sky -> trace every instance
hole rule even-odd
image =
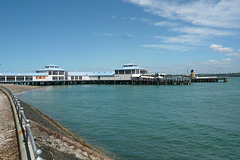
[[[221,73],[240,72],[240,5],[239,0],[33,0],[0,0],[0,72],[32,72],[52,63],[70,71],[111,71],[122,66],[124,63],[134,63],[141,67],[148,69],[150,73],[159,72],[164,72],[168,74],[186,74],[192,69],[197,73]]]

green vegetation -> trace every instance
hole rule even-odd
[[[196,74],[196,76],[203,77],[213,76],[222,77],[240,77],[240,73],[220,73],[216,74]]]
[[[240,77],[240,72],[238,73],[219,73],[215,74],[217,73],[213,74],[215,73],[211,74],[205,74],[207,73],[203,74],[195,74],[195,76],[202,77],[210,77],[214,76],[221,77]],[[184,77],[187,75],[180,74],[172,75],[170,74],[165,77],[170,78],[177,78]]]

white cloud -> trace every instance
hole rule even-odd
[[[165,37],[163,36],[157,35],[152,38],[158,39],[161,39]]]
[[[228,64],[232,62],[232,59],[228,58],[227,59],[217,60],[210,60],[206,62],[202,62],[202,64],[214,64],[217,65],[215,64],[219,65],[224,64]]]
[[[199,46],[206,45],[204,41],[204,38],[200,36],[196,35],[178,35],[180,36],[172,37],[158,37],[165,43],[173,43],[187,45],[195,46]],[[158,38],[156,35],[155,38]]]
[[[180,24],[176,23],[167,21],[160,21],[162,22],[158,22],[154,23],[155,26],[166,27],[164,26],[175,27],[179,25]]]
[[[114,15],[112,15],[112,16],[110,17],[114,19],[118,17]]]
[[[123,33],[122,36],[125,38],[131,38],[136,36],[132,35],[131,35],[127,33]]]
[[[172,30],[177,32],[190,34],[199,35],[207,36],[208,35],[221,36],[236,35],[236,33],[232,31],[223,30],[221,29],[217,29],[202,27],[176,27],[172,29]]]
[[[237,58],[240,58],[240,53],[236,53],[235,52],[231,53],[225,55],[227,56],[233,56]]]
[[[95,36],[99,35],[99,33],[92,33],[92,35],[96,35]]]
[[[143,46],[141,47],[153,48],[160,49],[164,49],[178,51],[186,51],[194,49],[194,47],[188,46],[179,45],[169,44],[144,44],[140,46]]]
[[[239,10],[240,6],[239,0],[211,0],[213,1],[205,0],[186,1],[172,0],[167,0],[169,1],[161,0],[123,0],[138,5],[144,8],[144,10],[153,14],[166,18],[174,20],[181,20],[188,23],[209,27],[230,28],[240,28],[240,14]]]
[[[115,34],[109,33],[105,33],[102,35],[107,36],[115,36]]]
[[[135,17],[131,17],[130,20],[135,21],[138,19]]]
[[[211,49],[211,50],[224,53],[228,53],[233,52],[233,49],[229,47],[224,47],[221,45],[214,44],[210,45],[207,49]]]
[[[140,20],[143,22],[147,22],[152,21],[150,19],[146,18],[141,18]]]
[[[130,0],[130,2],[143,6],[148,6],[152,5],[152,0]],[[127,1],[129,0],[124,0]]]

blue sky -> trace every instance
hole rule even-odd
[[[147,69],[151,72],[165,72],[170,74],[177,73],[187,73],[187,69],[194,69],[196,73],[211,73],[240,72],[240,5],[239,0],[129,0],[25,0],[21,1],[13,0],[0,0],[0,72],[30,72],[43,67],[48,64],[57,64],[66,69],[73,71],[109,71],[122,66],[125,63],[135,63]]]

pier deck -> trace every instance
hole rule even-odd
[[[102,84],[121,85],[191,85],[191,79],[187,78],[155,78],[151,79],[145,78],[139,78],[141,79],[123,80],[73,80],[55,81],[20,81],[4,82],[0,82],[1,83],[6,84],[10,84],[29,85],[35,85],[39,86],[44,85],[65,85],[84,84]]]
[[[191,78],[151,78],[153,79],[145,78],[134,78],[131,80],[67,80],[47,81],[10,81],[6,82],[4,81],[0,81],[0,84],[10,84],[29,85],[39,86],[46,85],[65,85],[84,84],[102,84],[121,85],[191,85],[191,83],[200,82],[218,82],[220,81],[227,82],[227,77],[196,77],[196,78],[189,79]]]
[[[195,83],[193,82],[219,82],[220,81],[227,82],[227,77],[195,77],[197,78],[193,78],[192,77],[191,82]]]

